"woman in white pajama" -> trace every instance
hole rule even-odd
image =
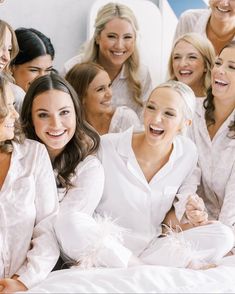
[[[172,50],[170,56],[168,64],[168,72],[170,79],[181,81],[191,87],[196,97],[197,102],[205,99],[207,91],[211,84],[211,70],[214,64],[215,57],[215,53],[214,48],[210,41],[205,37],[202,36],[198,33],[188,33],[181,36],[174,42]]]
[[[217,58],[214,66],[212,70],[212,86],[203,106],[203,103],[198,107],[191,130],[189,134],[197,146],[199,155],[198,167],[183,189],[191,194],[196,192],[204,200],[207,210],[210,219],[217,219],[231,228],[235,234],[235,139],[235,129],[234,125],[235,111],[235,41],[231,41],[221,52]],[[198,183],[200,185],[197,190]]]
[[[0,184],[0,293],[9,293],[21,291],[25,291],[45,279],[53,268],[59,256],[59,248],[53,230],[53,223],[58,211],[58,203],[54,176],[50,160],[47,151],[43,145],[27,139],[24,140],[19,132],[16,122],[19,116],[14,107],[14,100],[10,85],[3,76],[0,76]]]
[[[72,67],[66,75],[65,78],[73,87],[77,93],[85,112],[85,118],[88,123],[95,128],[97,132],[101,135],[108,133],[112,133],[121,132],[133,126],[138,130],[141,126],[140,120],[134,110],[126,106],[119,106],[117,107],[113,105],[112,96],[112,90],[110,77],[104,68],[98,64],[93,62],[84,62],[86,63],[77,64]]]
[[[6,22],[1,19],[0,20],[0,73],[3,72],[11,76],[12,72],[10,71],[9,66],[10,62],[15,58],[18,53],[19,50],[16,35],[14,29]],[[13,78],[11,82],[10,81],[10,86],[13,92],[13,94],[15,98],[15,105],[14,103],[15,109],[16,109],[19,113],[21,108],[25,94],[24,90],[13,82]]]
[[[23,128],[27,137],[44,143],[49,153],[54,170],[57,183],[57,188],[60,204],[59,219],[64,217],[65,214],[71,215],[78,214],[78,220],[84,215],[92,215],[102,196],[104,181],[103,167],[95,155],[95,153],[98,148],[100,140],[100,136],[90,125],[86,123],[80,102],[75,91],[69,83],[63,78],[55,74],[51,74],[36,79],[30,86],[25,97],[21,112]],[[60,238],[60,232],[56,233],[63,250],[63,244]],[[65,231],[70,232],[70,227],[68,226]],[[73,236],[69,241],[73,242]],[[64,221],[66,224],[66,216]]]
[[[109,134],[102,136],[100,148],[98,154],[104,168],[105,178],[103,195],[92,214],[104,217],[103,224],[99,217],[92,218],[86,214],[65,212],[59,215],[56,225],[56,231],[61,245],[65,254],[82,266],[125,267],[138,264],[144,264],[169,265],[179,267],[200,267],[202,262],[209,263],[216,262],[226,254],[232,248],[234,237],[230,229],[219,222],[202,226],[194,227],[190,224],[182,225],[182,228],[192,228],[179,234],[173,233],[166,237],[159,238],[162,234],[162,223],[167,213],[176,199],[177,193],[181,193],[180,188],[186,178],[190,176],[196,165],[198,158],[196,148],[192,141],[180,134],[192,120],[195,104],[195,96],[189,87],[177,81],[171,81],[156,88],[152,93],[145,107],[144,116],[145,132],[134,134],[131,129],[119,134]],[[175,202],[175,213],[179,220],[185,217],[185,207],[187,200]],[[198,214],[204,215],[204,211],[197,207]],[[190,210],[186,213],[190,217]],[[113,219],[113,224],[108,221]]]

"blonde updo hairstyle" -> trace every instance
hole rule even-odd
[[[156,87],[155,88],[152,92],[153,93],[156,89],[161,88],[169,88],[179,93],[184,103],[183,104],[183,110],[182,108],[183,116],[183,120],[187,120],[191,122],[192,122],[194,115],[196,107],[196,98],[194,93],[192,89],[187,85],[186,84],[179,81],[173,80],[169,80],[166,82],[162,83]],[[185,135],[187,131],[187,127],[185,125],[181,130],[181,135]],[[151,93],[149,97],[150,99],[151,95]]]

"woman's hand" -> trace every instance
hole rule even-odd
[[[188,200],[186,204],[186,209],[185,213],[187,218],[192,225],[194,226],[198,226],[208,224],[208,215],[206,211],[205,210],[205,206],[203,200],[196,194],[189,196]]]
[[[27,291],[28,289],[23,283],[16,279],[12,278],[7,278],[5,279],[0,279],[0,294],[5,293],[12,293],[22,291]]]

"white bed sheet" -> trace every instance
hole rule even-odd
[[[235,256],[225,258],[224,264],[215,268],[204,270],[198,270],[182,269],[170,267],[143,265],[124,269],[120,269],[100,268],[85,270],[74,268],[52,272],[47,279],[40,284],[29,291],[31,293],[235,293]]]

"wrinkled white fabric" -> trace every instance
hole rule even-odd
[[[206,31],[207,25],[210,17],[211,15],[211,9],[209,8],[207,9],[189,9],[182,13],[179,19],[176,29],[174,37],[174,40],[186,33],[194,32],[202,35],[207,38]]]
[[[192,127],[188,134],[195,143],[198,149],[199,156],[198,167],[194,172],[192,176],[183,188],[185,194],[197,192],[204,200],[208,213],[210,219],[216,219],[233,228],[235,234],[235,199],[234,195],[235,187],[235,139],[228,138],[228,126],[233,119],[234,121],[235,110],[231,114],[219,129],[213,139],[211,140],[208,132],[204,116],[205,112],[203,105],[203,102],[201,102],[200,108],[198,104]],[[200,185],[197,191],[196,183]]]
[[[15,108],[19,114],[21,111],[22,106],[25,95],[26,94],[22,88],[15,84],[11,83],[10,82],[10,86],[12,90],[15,100],[15,105],[14,103]]]
[[[137,115],[133,110],[128,107],[124,106],[120,106],[118,107],[117,107],[112,118],[109,129],[108,133],[117,133],[122,132],[133,126],[135,130],[139,130],[141,127],[140,119],[139,119]]]
[[[52,272],[48,278],[39,285],[31,289],[30,293],[100,293],[187,293],[230,293],[235,293],[235,283],[234,279],[235,271],[235,256],[232,257],[230,265],[223,265],[207,270],[193,270],[181,268],[148,265],[144,265],[126,268],[104,268],[85,270],[79,270],[75,268]]]
[[[127,75],[125,71],[125,66],[123,66],[121,71],[117,77],[112,81],[112,101],[115,106],[126,106],[134,110],[137,114],[140,119],[143,109],[138,103],[133,100],[132,95],[132,89],[128,86]],[[143,64],[141,64],[139,72],[139,79],[142,86],[142,93],[140,98],[143,102],[147,100],[152,89],[152,83],[149,71],[147,67]],[[74,65],[83,61],[83,54],[75,56],[69,60],[64,64],[64,69],[62,74],[67,73]]]
[[[0,246],[1,278],[8,278],[15,274],[19,275],[19,279],[29,288],[34,285],[45,279],[54,266],[59,256],[59,250],[57,242],[53,232],[53,223],[58,210],[58,201],[55,180],[50,160],[47,151],[43,145],[37,142],[30,140],[25,140],[24,144],[18,144],[14,143],[14,149],[12,155],[9,171],[0,192]]]

